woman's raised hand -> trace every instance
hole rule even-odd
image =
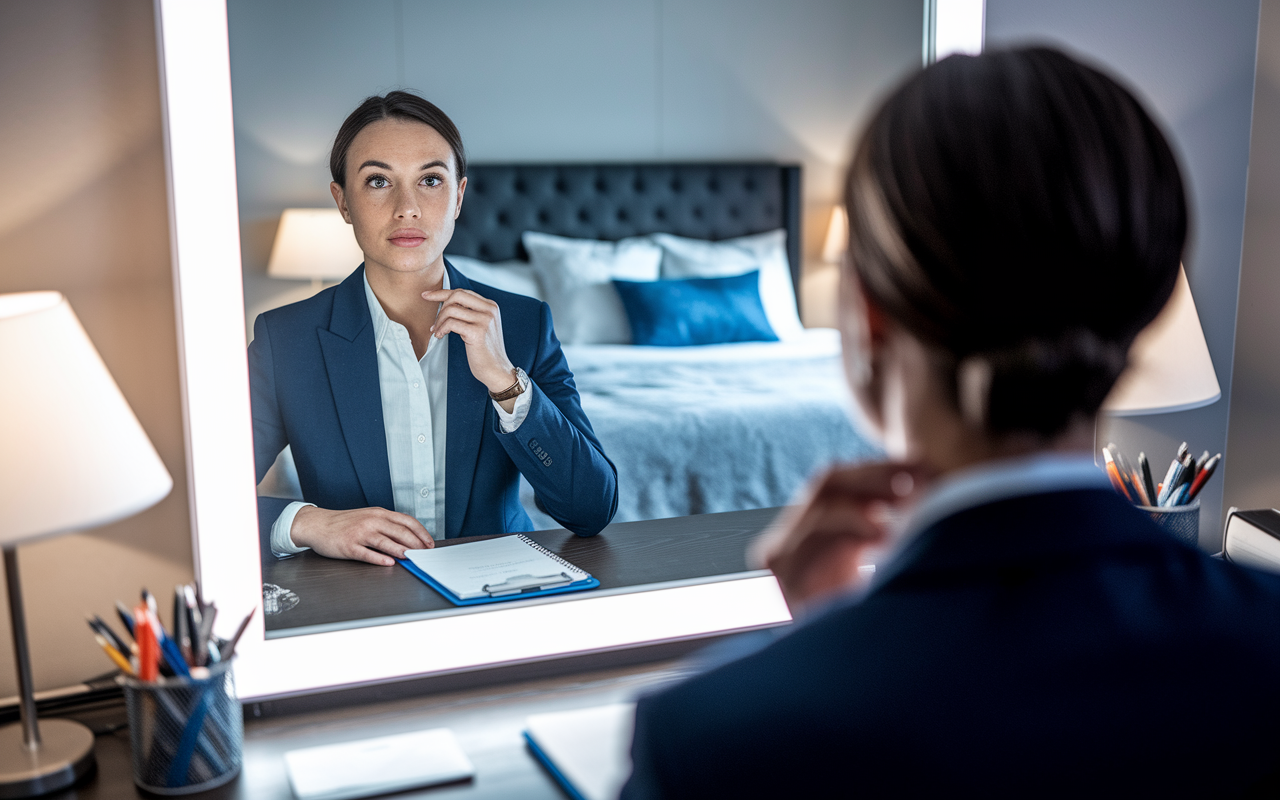
[[[850,588],[856,584],[861,557],[868,548],[886,543],[889,533],[889,511],[908,505],[915,499],[930,476],[923,467],[902,463],[881,462],[834,468],[814,482],[801,505],[786,512],[752,547],[751,560],[773,571],[793,614]]]
[[[449,333],[457,333],[465,343],[468,363],[474,377],[486,385],[490,392],[498,393],[510,387],[514,380],[514,366],[506,354],[499,307],[497,303],[469,290],[459,289],[441,289],[422,293],[423,300],[442,303],[431,330],[431,336],[442,338]]]

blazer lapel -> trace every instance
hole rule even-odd
[[[465,344],[457,334],[449,334],[448,389],[446,452],[446,538],[459,537],[474,482],[479,449],[489,403],[487,390],[471,373],[466,355]],[[470,289],[472,284],[446,261],[452,289]]]
[[[332,393],[345,443],[368,505],[394,509],[394,503],[383,419],[374,329],[365,296],[362,265],[337,288],[329,328],[317,330]]]

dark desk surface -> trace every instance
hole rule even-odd
[[[750,542],[773,521],[780,509],[773,508],[614,524],[594,537],[581,538],[563,530],[534,532],[526,535],[553,552],[594,575],[602,583],[598,590],[505,603],[500,606],[579,600],[591,594],[609,594],[686,583],[698,583],[751,573],[744,558]],[[364,563],[329,559],[309,551],[283,560],[264,553],[263,581],[293,591],[300,599],[295,607],[266,619],[267,637],[272,638],[457,614],[482,613],[496,606],[456,607],[401,566],[381,567]],[[440,542],[437,546],[448,546],[489,537],[469,537]]]

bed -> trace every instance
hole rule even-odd
[[[566,343],[565,350],[590,420],[619,473],[620,502],[616,522],[775,506],[787,503],[812,473],[833,462],[873,457],[878,451],[850,424],[836,331],[815,328],[780,343],[758,342],[682,347]],[[496,264],[514,264],[530,258],[521,235],[530,230],[576,239],[612,241],[663,233],[699,240],[721,241],[785,230],[785,257],[791,285],[798,288],[801,269],[801,174],[798,166],[750,162],[742,163],[481,165],[469,167],[466,199],[447,255]],[[522,486],[522,499],[538,527],[557,527],[552,519],[536,508],[530,487]]]
[[[470,279],[548,300],[589,419],[619,474],[618,522],[776,506],[788,503],[813,473],[832,463],[873,457],[878,451],[851,424],[836,331],[800,328],[795,297],[800,275],[800,167],[769,163],[549,164],[470,165],[464,204],[446,255]],[[766,242],[758,292],[781,341],[670,347],[618,343],[617,326],[626,327],[626,316],[618,302],[602,295],[589,297],[592,312],[605,315],[584,331],[561,298],[549,297],[560,274],[540,261],[543,242],[531,240],[529,235],[572,243],[666,241],[696,249],[708,242]],[[276,496],[298,496],[286,451],[259,491]],[[531,488],[523,484],[520,498],[539,529],[559,526],[537,507]],[[653,278],[667,275],[669,252],[651,265]],[[601,312],[601,298],[614,304]],[[615,334],[600,333],[611,323]]]

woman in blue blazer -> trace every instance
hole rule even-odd
[[[331,154],[332,194],[366,258],[347,280],[304,301],[264,313],[256,320],[249,358],[257,481],[261,480],[285,445],[290,445],[306,503],[261,497],[258,509],[265,547],[282,556],[311,548],[323,555],[389,565],[409,548],[432,547],[435,539],[532,530],[532,523],[518,500],[518,479],[524,474],[545,511],[578,536],[593,536],[611,520],[617,508],[617,477],[586,417],[545,303],[471,282],[443,258],[466,190],[466,159],[458,129],[438,107],[413,94],[399,91],[369,98],[341,125]]]
[[[1037,48],[948,58],[910,78],[874,115],[856,150],[845,187],[851,239],[840,295],[848,379],[867,422],[882,434],[891,461],[835,470],[817,482],[806,502],[761,542],[756,554],[774,571],[797,621],[777,637],[733,647],[736,658],[638,703],[632,751],[634,770],[622,797],[1094,797],[1275,795],[1280,755],[1280,579],[1214,560],[1167,535],[1112,491],[1093,461],[1094,422],[1136,335],[1162,310],[1177,277],[1188,221],[1176,159],[1158,128],[1132,95],[1105,75],[1053,50]],[[871,580],[858,584],[859,564],[871,544],[884,549]]]

